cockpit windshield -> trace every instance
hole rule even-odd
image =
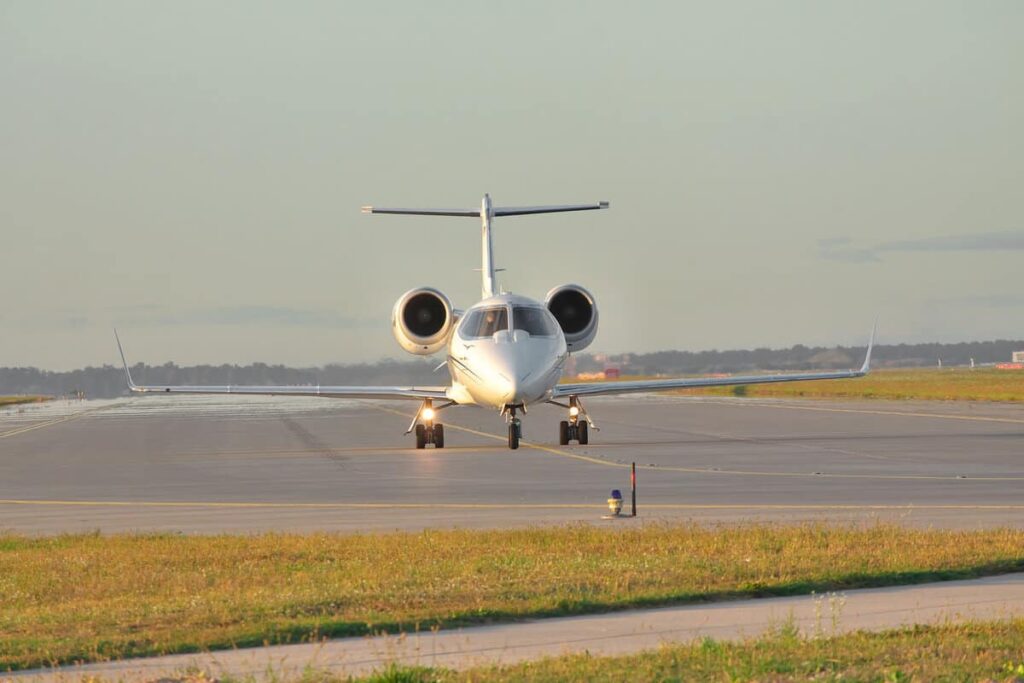
[[[552,317],[545,309],[537,307],[515,306],[513,310],[513,321],[515,330],[524,330],[532,336],[540,336],[547,337],[556,335],[555,323]]]
[[[479,309],[472,311],[460,327],[460,333],[463,338],[485,338],[490,337],[496,332],[509,329],[507,307],[492,307]]]

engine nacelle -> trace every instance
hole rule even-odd
[[[454,328],[455,316],[450,300],[438,290],[426,286],[408,291],[399,298],[394,307],[392,317],[392,331],[397,342],[405,351],[417,355],[429,355],[437,352],[444,348]]]
[[[595,300],[589,291],[579,285],[567,284],[552,289],[547,295],[545,301],[546,306],[560,325],[570,352],[581,351],[591,344],[596,335],[598,326],[598,311]]]

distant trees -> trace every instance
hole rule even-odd
[[[130,368],[137,383],[158,384],[193,384],[394,385],[434,385],[448,383],[448,373],[442,369],[434,373],[437,359],[416,359],[407,361],[391,360],[349,365],[333,364],[318,368],[294,368],[269,364],[179,366],[171,362],[156,367],[138,364]],[[598,361],[593,354],[577,354],[576,363],[578,372],[595,372],[610,366],[618,367],[623,374],[646,375],[668,375],[741,372],[761,370],[834,369],[859,366],[865,347],[809,347],[797,345],[787,349],[760,348],[752,350],[665,351],[642,354],[600,355]],[[106,365],[65,372],[56,372],[30,368],[0,368],[0,394],[36,394],[57,396],[83,391],[88,398],[108,398],[127,394],[123,368]],[[876,367],[935,366],[940,357],[946,366],[969,364],[972,357],[978,364],[1010,361],[1012,351],[1024,350],[1024,341],[999,340],[983,342],[878,345],[873,353]]]

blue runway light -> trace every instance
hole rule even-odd
[[[610,512],[614,516],[618,516],[621,511],[623,503],[622,495],[620,490],[614,489],[607,501]]]

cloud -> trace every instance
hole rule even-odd
[[[912,240],[900,240],[884,242],[868,247],[856,247],[851,239],[845,237],[818,240],[819,255],[824,259],[856,263],[879,262],[883,254],[900,252],[909,253],[1024,250],[1024,231],[1006,231],[964,235],[941,236]]]

